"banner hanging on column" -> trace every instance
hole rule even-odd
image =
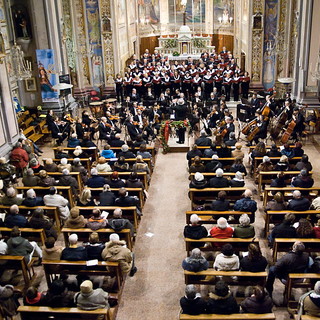
[[[59,95],[57,90],[53,89],[53,86],[58,83],[54,55],[54,51],[51,49],[44,49],[42,50],[36,50],[37,61],[40,81],[40,85],[42,100],[44,102],[59,102]]]

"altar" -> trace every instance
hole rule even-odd
[[[159,46],[155,48],[162,54],[168,56],[170,60],[183,60],[187,57],[191,56],[195,59],[199,59],[201,54],[204,50],[207,51],[212,51],[215,47],[211,45],[211,36],[194,36],[190,28],[186,25],[182,25],[176,35],[168,37],[164,36],[159,37]]]

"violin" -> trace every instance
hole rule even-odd
[[[112,115],[108,117],[110,121],[119,120],[120,118],[120,117],[116,115]]]

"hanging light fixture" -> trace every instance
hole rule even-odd
[[[220,24],[225,25],[231,25],[233,20],[233,16],[232,18],[229,13],[230,11],[230,5],[228,0],[225,6],[223,11],[222,16],[218,17],[218,20]]]
[[[14,44],[11,48],[10,53],[12,61],[13,73],[17,80],[21,80],[28,79],[31,77],[32,73],[32,66],[30,61],[25,60],[23,50],[22,52],[21,46],[16,44],[16,42],[14,42]]]

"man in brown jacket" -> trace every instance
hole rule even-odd
[[[55,246],[55,239],[52,237],[48,237],[45,242],[45,246],[43,249],[43,260],[60,260],[62,249],[63,251],[63,247],[61,246]]]

